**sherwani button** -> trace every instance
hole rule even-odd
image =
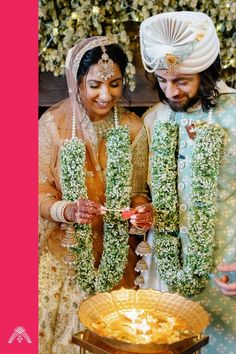
[[[183,161],[179,161],[178,166],[181,170],[182,169],[185,167],[185,162]]]
[[[181,227],[180,228],[180,232],[185,233],[189,232],[188,231],[187,227],[183,226]]]
[[[187,209],[187,205],[183,203],[183,204],[180,205],[180,210],[182,211],[186,211]]]
[[[180,142],[180,146],[181,148],[185,148],[187,146],[187,142],[185,140]]]
[[[185,127],[187,124],[188,126],[188,119],[184,118],[182,119],[181,120],[181,125]]]
[[[179,190],[183,190],[185,188],[185,184],[181,182],[181,183],[178,184],[178,188]]]

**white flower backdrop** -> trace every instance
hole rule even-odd
[[[118,41],[128,55],[129,62],[127,72],[129,78],[131,91],[135,88],[135,68],[133,64],[133,57],[132,46],[130,46],[131,39],[127,24],[131,22],[139,23],[146,18],[155,14],[167,11],[178,11],[183,10],[198,11],[202,11],[208,14],[212,19],[216,26],[221,44],[221,55],[223,70],[223,77],[230,86],[236,86],[236,60],[235,56],[236,38],[236,2],[233,0],[189,0],[191,1],[183,0],[178,1],[174,0],[155,1],[145,0],[121,0],[123,1],[111,0],[106,1],[92,0],[71,1],[65,0],[39,0],[39,68],[41,72],[52,72],[56,76],[64,74],[65,57],[69,48],[84,38],[91,36],[104,34]]]

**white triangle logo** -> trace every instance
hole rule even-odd
[[[10,344],[15,340],[16,340],[20,343],[25,339],[28,343],[32,343],[31,339],[23,327],[18,327],[20,326],[16,327],[8,341],[9,345]]]

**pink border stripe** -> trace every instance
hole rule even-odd
[[[0,262],[1,275],[0,308],[0,354],[16,353],[33,354],[38,353],[37,346],[37,263],[37,175],[37,147],[38,137],[37,131],[38,107],[37,30],[38,1],[24,1],[12,0],[1,2],[1,18],[0,22],[1,44],[0,66],[1,70],[1,114],[0,147],[1,154],[0,161],[1,165],[0,180],[1,251]],[[29,337],[19,328],[12,343],[7,343],[17,327],[24,327]],[[23,341],[19,344],[17,337],[21,331]],[[30,336],[32,343],[27,342]]]

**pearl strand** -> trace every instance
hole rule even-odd
[[[73,103],[72,114],[72,139],[75,138],[76,127],[76,123],[75,110],[75,103]]]
[[[208,113],[208,119],[207,120],[208,124],[213,124],[214,123],[213,116],[212,118],[213,113],[212,108],[211,108]]]
[[[157,69],[159,62],[159,60],[155,58],[152,61],[148,62],[145,57],[144,52],[142,40],[141,28],[140,30],[140,35],[139,33],[140,43],[140,51],[143,64],[143,65],[145,69],[148,73],[153,73]],[[152,65],[155,64],[153,69],[148,68],[148,66],[150,67],[154,66]]]
[[[119,126],[118,115],[118,111],[117,106],[114,106],[114,120],[115,128],[118,128]]]

